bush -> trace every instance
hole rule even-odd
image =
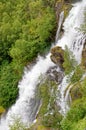
[[[86,130],[86,117],[85,115],[85,119],[84,117],[81,121],[80,119],[76,125],[75,123],[75,127],[74,125],[73,130]]]
[[[13,69],[11,65],[6,62],[2,65],[2,66],[0,70],[0,106],[3,106],[5,108],[9,108],[14,102],[15,104],[15,101],[18,95],[18,89],[17,84],[18,86],[18,81],[20,77],[17,76],[19,76]]]
[[[73,123],[65,117],[62,121],[61,124],[61,126],[62,130],[73,130],[72,127],[73,127]]]
[[[79,123],[82,119],[83,121],[86,115],[86,98],[81,98],[83,99],[76,100],[73,104],[71,108],[64,119],[62,120],[61,124],[62,130],[79,130],[74,128],[76,127],[77,129],[78,127],[76,126],[79,126]]]

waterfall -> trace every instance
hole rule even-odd
[[[58,28],[56,33],[56,37],[55,41],[56,43],[59,37],[60,32],[63,21],[64,17],[64,11],[62,11],[60,15],[60,19],[58,24]]]
[[[1,124],[0,129],[1,130],[6,130],[4,129],[8,130],[7,126],[6,125],[6,124],[10,124],[12,121],[11,116],[14,116],[14,114],[16,118],[21,118],[22,122],[26,124],[31,123],[32,123],[35,118],[35,117],[39,104],[36,100],[35,95],[35,90],[37,85],[40,81],[40,76],[46,73],[49,68],[55,66],[55,65],[52,61],[51,63],[50,57],[50,53],[46,56],[45,60],[43,57],[38,57],[38,61],[37,62],[31,70],[26,72],[26,70],[24,75],[22,79],[23,80],[19,83],[18,88],[19,86],[19,97],[15,104],[14,104],[8,112],[6,116],[6,121],[5,119],[2,118],[1,121],[2,124],[3,123],[3,119],[4,121],[4,125]]]
[[[40,103],[41,102],[36,99],[35,94],[36,87],[40,82],[40,78],[38,78],[42,75],[45,75],[51,66],[52,67],[56,66],[50,59],[50,53],[44,58],[39,56],[37,60],[37,63],[29,70],[27,71],[25,68],[24,74],[22,79],[19,83],[18,88],[19,86],[19,97],[16,102],[9,110],[5,118],[4,116],[3,116],[0,121],[0,130],[9,130],[9,124],[13,123],[13,119],[10,117],[14,116],[18,118],[19,117],[23,123],[28,124],[28,126],[34,121],[36,113]],[[83,35],[82,32],[79,31],[79,29],[81,25],[84,21],[84,10],[86,6],[86,1],[84,0],[81,2],[77,3],[73,5],[73,7],[69,13],[69,15],[65,21],[63,25],[64,33],[62,37],[56,44],[56,45],[61,46],[64,50],[65,45],[67,45],[73,52],[75,56],[77,61],[80,63],[82,49],[83,47],[83,43],[85,39],[84,33]],[[62,82],[59,86],[60,95],[60,99],[58,102],[61,107],[61,112],[65,113],[66,110],[65,105],[67,105],[65,102],[64,92],[68,84],[67,82],[67,78],[65,77],[64,77]],[[61,24],[61,21],[58,23]],[[60,21],[62,19],[61,17]],[[60,24],[59,27],[61,26]],[[78,51],[78,55],[77,53]],[[61,16],[62,18],[62,15]]]
[[[78,65],[81,61],[81,56],[83,47],[86,37],[86,35],[79,31],[79,30],[81,26],[82,23],[83,25],[84,21],[84,14],[86,6],[86,1],[84,0],[81,2],[79,2],[75,4],[73,4],[73,7],[69,13],[69,15],[66,19],[63,25],[63,28],[65,32],[64,33],[63,37],[57,42],[57,46],[61,46],[64,50],[66,44],[68,47],[72,52],[74,54],[75,58],[78,63]],[[66,75],[63,79],[62,83],[58,86],[58,89],[60,93],[59,99],[58,103],[61,109],[60,111],[64,116],[66,113],[66,112],[69,108],[68,104],[67,103],[67,98],[65,96],[65,91],[67,88],[69,83],[67,81],[67,77]],[[70,90],[70,86],[67,91],[67,96]]]
[[[81,60],[81,55],[83,47],[83,44],[85,40],[86,35],[85,35],[81,32],[79,30],[81,25],[84,21],[84,14],[86,5],[86,1],[84,0],[83,1],[75,4],[73,4],[73,7],[69,13],[69,15],[66,19],[63,25],[64,34],[62,38],[57,43],[57,45],[61,46],[64,50],[65,46],[66,45],[67,45],[73,53],[75,56],[75,57],[79,64]]]

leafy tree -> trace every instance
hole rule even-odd
[[[15,101],[18,94],[18,89],[17,87],[18,81],[21,77],[23,70],[24,66],[26,65],[35,59],[39,53],[43,53],[46,48],[50,46],[51,41],[54,39],[54,35],[53,31],[56,25],[55,18],[54,5],[53,7],[51,3],[54,1],[48,1],[48,3],[46,6],[46,0],[15,0],[17,1],[11,0],[1,0],[0,3],[0,105],[6,108],[10,107]]]
[[[13,103],[15,103],[16,98],[18,95],[18,86],[17,88],[18,81],[20,77],[18,77],[17,73],[13,70],[12,66],[6,62],[1,66],[0,73],[0,106],[4,106],[2,107],[6,108],[10,107]]]
[[[0,29],[0,33],[1,37],[0,42],[1,40],[0,49],[0,53],[1,57],[0,59],[2,63],[4,59],[8,58],[9,61],[11,61],[13,57],[14,62],[15,60],[13,56],[9,54],[9,50],[13,50],[17,43],[15,42],[20,41],[24,41],[28,42],[28,51],[29,49],[28,55],[28,62],[30,58],[32,60],[35,56],[36,57],[38,53],[42,52],[46,47],[50,45],[50,41],[48,40],[52,40],[52,31],[54,28],[56,24],[55,23],[55,17],[54,8],[49,4],[46,6],[44,6],[44,1],[42,0],[36,0],[31,1],[31,0],[26,1],[21,0],[23,1],[15,0],[17,1],[9,0],[8,1],[0,2],[0,12],[1,16]],[[31,53],[30,57],[29,59],[29,52]],[[24,58],[26,56],[22,54]],[[26,63],[27,61],[25,61],[25,65]],[[30,51],[31,48],[31,52]],[[26,54],[27,56],[27,53]]]

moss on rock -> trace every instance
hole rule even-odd
[[[78,99],[82,98],[82,97],[81,84],[79,82],[73,86],[70,91],[70,95],[71,95],[72,102]]]
[[[64,56],[64,51],[61,47],[57,46],[51,49],[51,59],[54,63],[58,65],[62,68],[63,68]]]
[[[63,10],[64,12],[64,17],[65,15],[64,19],[68,14],[68,13],[71,8],[72,7],[70,3],[72,2],[69,0],[57,0],[56,3],[55,7],[56,13],[56,17],[58,21],[59,15]]]

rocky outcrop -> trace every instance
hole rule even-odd
[[[46,74],[48,79],[50,79],[50,81],[54,81],[58,83],[58,84],[61,83],[62,80],[64,76],[63,72],[61,71],[62,70],[58,71],[58,67],[56,66],[51,68],[47,71],[47,73]],[[60,68],[59,67],[59,69],[60,69]]]
[[[66,18],[66,16],[67,16],[69,11],[71,7],[71,6],[72,5],[68,4],[72,2],[69,0],[57,0],[55,5],[55,9],[57,21],[58,21],[59,17],[59,15],[63,10]]]
[[[51,57],[50,57],[53,62],[58,65],[62,68],[63,68],[64,56],[64,51],[61,47],[57,46],[51,49]]]

